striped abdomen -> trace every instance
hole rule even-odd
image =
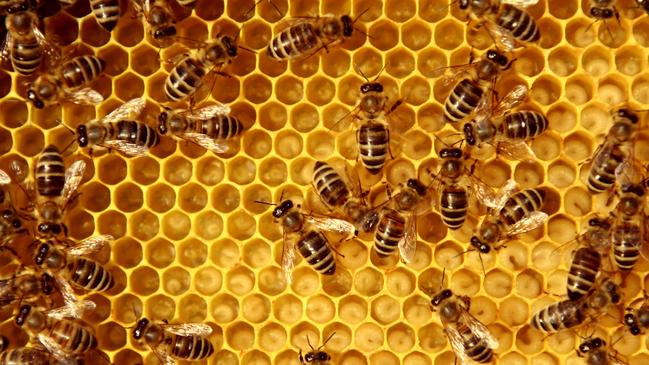
[[[385,163],[389,146],[389,133],[388,128],[385,124],[372,122],[371,121],[361,125],[358,132],[357,139],[359,150],[359,154],[364,167],[373,175],[380,173]]]
[[[510,139],[526,140],[534,138],[544,132],[548,126],[548,122],[546,118],[543,114],[532,111],[521,111],[508,114],[504,118],[501,126],[503,134]]]
[[[46,365],[55,364],[59,362],[49,353],[47,351],[36,348],[21,347],[23,348],[17,348],[9,349],[0,353],[0,365]]]
[[[313,181],[316,191],[323,201],[330,207],[340,207],[350,198],[350,192],[342,178],[331,166],[321,161],[317,161],[314,166]]]
[[[466,325],[462,323],[457,323],[457,330],[460,334],[464,342],[465,354],[474,361],[480,363],[488,363],[493,357],[493,350],[489,346],[486,338],[482,338],[478,336]]]
[[[381,218],[377,226],[374,242],[374,249],[380,257],[385,257],[393,253],[396,249],[400,240],[402,239],[405,233],[405,218],[399,213],[392,209],[385,209]]]
[[[40,67],[42,59],[42,50],[40,45],[33,35],[29,37],[21,37],[21,39],[14,41],[11,51],[11,62],[14,69],[19,74],[27,76],[34,74]]]
[[[541,331],[548,333],[554,333],[564,329],[568,329],[580,325],[585,320],[585,316],[582,310],[582,303],[569,300],[554,303],[544,308],[540,311],[534,314],[531,321],[532,326]]]
[[[642,236],[640,227],[634,223],[623,222],[612,229],[612,246],[616,264],[619,269],[625,271],[631,270],[640,257],[640,251],[642,243]]]
[[[92,260],[81,258],[74,258],[68,262],[66,269],[67,271],[68,280],[72,283],[87,290],[100,291],[106,291],[113,287],[114,283],[113,275],[105,268],[100,264]]]
[[[511,196],[506,202],[499,214],[501,221],[505,226],[510,227],[530,215],[532,212],[540,210],[543,204],[545,193],[542,189],[529,188],[520,191]]]
[[[319,47],[321,43],[312,24],[308,22],[303,22],[294,25],[282,31],[273,38],[267,48],[267,54],[269,57],[280,61],[292,59],[302,56],[307,52],[314,51]]]
[[[94,335],[90,331],[89,329],[74,322],[69,320],[62,319],[54,321],[48,335],[67,352],[75,354],[80,354],[93,349],[97,347],[97,341]]]
[[[50,145],[43,151],[38,160],[36,167],[35,178],[36,176],[36,184],[39,195],[44,196],[51,196],[56,197],[60,196],[65,184],[65,166],[61,155],[57,148],[52,145]]]
[[[164,88],[167,98],[172,101],[179,101],[193,94],[202,83],[202,81],[206,73],[204,65],[199,61],[191,57],[186,57],[175,67],[172,70],[166,79]]]
[[[234,138],[243,132],[244,128],[243,124],[236,118],[228,115],[219,114],[212,118],[204,120],[190,119],[192,121],[189,132],[199,133],[204,134],[214,139],[229,139]]]
[[[110,32],[114,29],[119,19],[120,15],[120,7],[119,0],[90,0],[90,4],[94,15],[98,23],[104,28]]]
[[[518,40],[524,42],[537,42],[540,38],[540,31],[535,21],[528,13],[509,4],[503,4],[497,17],[497,24],[508,31]]]
[[[205,359],[214,353],[213,345],[205,338],[198,336],[184,336],[172,334],[172,337],[167,339],[168,353],[174,358],[180,360],[196,361]]]
[[[575,301],[587,294],[592,288],[601,265],[601,256],[597,251],[589,247],[583,247],[578,249],[575,253],[569,270],[567,282],[567,292],[570,300]]]
[[[312,266],[315,270],[324,275],[333,275],[336,267],[335,259],[326,238],[321,232],[309,231],[306,235],[301,238],[297,244],[297,248],[308,264]]]
[[[624,160],[624,152],[616,145],[605,146],[605,145],[595,157],[594,159],[589,173],[587,185],[589,190],[594,193],[599,193],[610,189],[616,181],[616,170]]]
[[[75,57],[61,66],[60,74],[66,89],[71,89],[80,87],[89,83],[98,77],[105,67],[105,62],[97,57],[90,55],[85,55],[83,56]]]
[[[448,228],[453,230],[461,228],[466,219],[468,210],[468,200],[466,190],[460,186],[454,185],[452,186],[444,187],[440,195],[440,208],[443,221]]]
[[[479,83],[473,80],[466,78],[461,81],[456,85],[447,98],[445,104],[445,109],[444,113],[446,121],[453,123],[461,121],[473,113],[483,96],[484,92]]]
[[[135,145],[151,148],[155,146],[159,143],[159,137],[156,131],[151,127],[146,124],[140,122],[128,120],[121,120],[117,122],[105,123],[103,125],[107,128],[107,132],[105,140],[116,140]]]

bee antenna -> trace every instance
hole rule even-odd
[[[311,349],[311,350],[315,350],[315,349],[310,342],[309,336],[307,335],[306,334],[307,342],[307,343]]]
[[[318,347],[318,350],[322,349],[334,336],[336,332],[334,331],[328,336],[320,347]]]
[[[356,23],[359,19],[361,17],[370,10],[370,7],[368,7],[366,8],[352,20],[352,24]]]
[[[256,51],[244,46],[238,45],[238,48],[249,52],[253,54],[257,54],[257,52]]]
[[[67,130],[73,135],[77,135],[76,134],[75,130],[59,119],[55,119],[55,122],[60,125],[64,127]]]
[[[281,203],[283,200],[284,195],[286,190],[282,190],[280,194],[280,198],[279,202]]]
[[[381,74],[386,68],[389,64],[389,62],[386,62],[380,70],[372,82],[377,81]]]
[[[440,284],[440,292],[442,288],[443,288],[445,275],[446,267],[444,267],[443,270],[441,279]]]
[[[358,64],[355,61],[354,63],[354,68],[358,74],[359,73],[366,81],[367,82],[369,82],[369,80]]]
[[[254,200],[253,202],[260,204],[267,205],[276,206],[277,204],[267,202],[263,201]]]
[[[478,254],[481,265],[483,272],[485,275],[486,277],[486,272],[484,264],[481,253],[479,251]]]

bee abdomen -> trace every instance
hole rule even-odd
[[[97,262],[82,258],[78,258],[69,263],[70,281],[87,290],[104,291],[108,290],[113,287],[114,283],[113,275]]]
[[[443,221],[448,228],[453,230],[461,228],[466,219],[468,210],[468,200],[466,190],[460,187],[452,186],[444,189],[440,195],[440,208]]]
[[[372,174],[376,174],[380,173],[385,163],[389,146],[389,133],[386,125],[379,123],[368,122],[362,125],[359,130],[358,135],[358,139],[359,153],[364,167]]]
[[[41,64],[42,56],[42,52],[41,47],[35,39],[23,42],[14,42],[11,52],[11,62],[13,67],[17,73],[27,76],[31,75],[37,71]]]
[[[62,156],[56,147],[50,145],[44,150],[38,160],[35,176],[38,193],[43,196],[60,196],[65,184],[65,167]]]
[[[582,297],[589,292],[593,285],[600,268],[601,262],[601,256],[597,251],[589,247],[582,247],[576,251],[571,264],[568,276],[567,285],[567,292],[570,300],[575,301]]]
[[[480,363],[485,363],[490,361],[493,356],[493,350],[488,345],[486,339],[480,338],[467,326],[463,324],[458,324],[457,330],[463,338],[466,355],[474,361]]]
[[[333,275],[336,267],[335,263],[335,259],[326,238],[321,232],[309,231],[297,244],[300,253],[308,263],[310,265],[317,271],[324,275]]]
[[[505,205],[500,212],[500,217],[503,223],[510,227],[535,211],[540,210],[544,200],[545,194],[544,190],[533,188],[529,188],[520,191],[513,195],[506,201]]]
[[[214,351],[213,345],[205,338],[198,336],[185,336],[175,335],[172,343],[171,354],[174,357],[181,360],[189,360],[191,361],[204,359],[210,356]]]
[[[393,253],[396,249],[400,240],[402,239],[405,233],[405,219],[396,211],[392,209],[388,209],[383,215],[377,226],[374,242],[374,248],[377,254],[381,257],[385,257]]]
[[[159,143],[159,138],[157,132],[151,127],[146,124],[130,120],[121,120],[111,124],[113,135],[116,140],[124,141],[124,142],[140,146],[144,146],[149,148],[154,147]]]
[[[565,300],[557,303],[552,304],[544,308],[533,316],[531,322],[532,326],[544,332],[549,333],[559,332],[559,330],[571,328],[580,325],[586,318],[581,309],[581,305],[575,303],[569,300]]]
[[[178,101],[183,99],[193,93],[201,85],[202,80],[206,73],[203,67],[195,60],[189,57],[187,57],[176,66],[171,72],[167,78],[165,84],[165,92],[167,97],[172,101]]]
[[[350,195],[350,192],[339,174],[329,165],[320,161],[316,161],[314,168],[314,172],[313,179],[316,190],[319,196],[330,206],[342,206],[348,199]]]
[[[483,96],[484,92],[477,82],[467,78],[459,82],[450,93],[445,103],[445,109],[444,113],[446,121],[452,123],[459,122],[470,115],[478,105]]]
[[[105,62],[97,57],[92,55],[85,55],[83,56],[76,57],[64,64],[61,68],[60,72],[64,83],[67,88],[76,88],[88,83],[97,78],[103,70],[105,66]]]
[[[622,223],[622,224],[614,228],[612,240],[613,242],[613,251],[616,264],[619,269],[625,271],[631,270],[640,257],[640,251],[642,239],[640,227],[634,224],[626,223]]]
[[[86,328],[68,320],[60,320],[55,322],[54,326],[50,334],[53,340],[66,350],[76,354],[82,353],[88,351],[97,347],[97,340],[93,334]]]
[[[502,4],[501,12],[497,20],[497,24],[511,32],[514,37],[519,40],[525,42],[537,42],[540,38],[540,31],[533,18],[528,13],[509,4]]]
[[[27,347],[20,348],[9,349],[0,353],[0,365],[46,365],[50,364],[52,359],[46,351]]]
[[[624,154],[619,148],[613,147],[608,153],[605,151],[598,153],[593,162],[589,173],[587,186],[591,192],[598,193],[605,191],[612,187],[616,179],[615,172],[617,168],[624,160]]]
[[[273,38],[267,49],[267,55],[272,58],[278,60],[287,60],[299,57],[317,47],[320,42],[311,23],[303,22],[290,27],[281,32]]]
[[[200,123],[200,130],[198,132],[209,136],[214,139],[230,139],[236,137],[243,132],[244,128],[243,124],[235,117],[227,115],[219,115],[209,120],[205,120]]]
[[[98,23],[104,28],[110,32],[114,29],[119,19],[120,15],[120,7],[119,0],[91,0],[90,2],[93,13]]]
[[[543,114],[532,111],[521,111],[519,112],[511,113],[506,116],[503,123],[504,133],[508,138],[512,139],[527,140],[536,137],[545,131],[548,126],[548,122],[546,118]]]

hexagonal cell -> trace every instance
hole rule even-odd
[[[103,234],[109,234],[115,237],[122,237],[126,232],[127,222],[126,217],[122,214],[116,211],[109,210],[102,213],[97,220],[97,227],[99,231]]]
[[[27,105],[24,101],[12,98],[4,100],[0,103],[0,122],[4,127],[12,129],[17,128],[23,125],[27,122],[28,116],[28,110]]]
[[[384,334],[382,329],[376,323],[367,322],[360,325],[356,330],[354,334],[355,346],[360,350],[366,353],[369,353],[376,350],[382,346],[384,342]]]
[[[141,20],[136,18],[121,17],[119,25],[112,33],[113,38],[120,44],[125,47],[132,47],[138,44],[143,40],[144,36],[144,28]]]
[[[164,91],[164,85],[166,81],[167,76],[164,72],[159,72],[152,75],[147,78],[146,87],[147,96],[155,101],[159,103],[167,103],[168,101]]]
[[[276,323],[269,323],[264,325],[259,331],[259,344],[262,350],[273,352],[275,352],[283,348],[287,340],[287,334],[284,326]]]
[[[151,239],[156,236],[159,231],[160,226],[157,216],[147,211],[139,211],[132,215],[129,221],[129,225],[131,234],[142,241],[146,241]]]
[[[243,157],[235,157],[227,167],[227,175],[230,181],[240,185],[245,185],[252,182],[254,180],[256,172],[256,167],[254,162],[247,158]]]
[[[158,290],[160,283],[160,279],[158,274],[156,270],[146,266],[141,266],[136,268],[131,275],[131,279],[129,282],[130,288],[135,294],[143,296],[149,295],[154,293]]]
[[[453,50],[457,48],[461,44],[464,39],[464,32],[462,24],[452,19],[448,19],[441,22],[437,23],[435,27],[435,31],[434,40],[436,45],[441,48],[447,50]]]
[[[379,50],[384,51],[392,49],[396,46],[399,41],[399,31],[397,26],[393,22],[386,20],[382,20],[375,23],[371,26],[369,30],[369,34],[372,35],[376,34],[381,36],[377,36],[370,38],[370,42],[375,48]]]
[[[239,311],[239,304],[238,300],[234,297],[228,294],[219,294],[214,296],[210,304],[210,312],[213,318],[216,323],[228,323],[232,321],[237,318]]]
[[[157,50],[146,44],[138,46],[134,49],[131,52],[130,66],[136,73],[142,76],[150,76],[160,69],[160,58]]]
[[[1,70],[0,71],[0,98],[4,98],[11,90],[11,86],[12,82],[11,80],[11,76],[5,72]]]
[[[101,212],[107,208],[110,204],[111,199],[110,196],[110,190],[105,185],[93,181],[81,186],[79,190],[81,205],[85,208],[93,212]]]
[[[544,284],[543,276],[539,273],[531,269],[529,269],[517,275],[516,279],[516,292],[522,296],[531,299],[536,298],[541,295],[543,290]]]
[[[522,187],[528,188],[533,188],[538,186],[542,184],[544,177],[545,173],[542,166],[538,162],[532,161],[527,161],[517,164],[513,176],[517,183]]]
[[[97,168],[98,176],[102,182],[110,185],[118,183],[125,179],[127,172],[126,164],[124,159],[115,155],[108,155],[104,156],[99,160]]]
[[[244,91],[244,95],[246,99],[255,104],[259,104],[264,102],[268,100],[272,93],[272,84],[269,79],[262,75],[256,75],[252,74],[254,75],[249,76],[243,80],[242,88]]]
[[[547,229],[548,235],[554,242],[563,243],[568,242],[576,236],[577,232],[576,225],[573,219],[569,217],[562,214],[554,216],[550,218],[547,224],[548,230]]]
[[[197,212],[203,209],[207,204],[208,198],[207,191],[203,187],[199,185],[194,183],[189,184],[185,185],[180,189],[178,199],[178,204],[182,210],[186,212],[191,213]]]
[[[114,192],[114,196],[113,200],[118,209],[125,212],[132,212],[137,210],[142,207],[144,201],[143,196],[142,190],[137,185],[130,183],[121,183]]]
[[[189,272],[179,267],[173,267],[164,271],[162,275],[162,285],[164,290],[169,294],[174,296],[178,296],[184,293],[189,289],[191,281],[191,277]]]
[[[220,271],[215,268],[211,267],[206,267],[198,270],[193,276],[194,284],[195,289],[200,293],[207,296],[212,295],[219,291],[222,285],[222,276]]]
[[[58,13],[46,19],[45,24],[45,34],[47,34],[49,39],[56,39],[59,46],[65,46],[70,44],[79,38],[79,30],[77,20],[65,12],[58,12]]]
[[[206,185],[211,186],[215,185],[221,181],[224,176],[225,170],[223,162],[215,157],[211,156],[207,156],[201,158],[196,165],[196,177],[198,181]]]
[[[156,181],[160,174],[160,166],[158,162],[154,159],[148,156],[144,156],[129,160],[130,165],[131,164],[129,169],[131,178],[137,183],[141,185],[148,185]]]
[[[597,33],[597,37],[602,44],[612,49],[617,48],[624,44],[629,36],[629,29],[623,25],[619,25],[615,22],[611,22],[612,26],[610,25],[603,27],[598,27]]]
[[[591,194],[584,188],[580,187],[575,187],[565,192],[564,198],[564,208],[567,213],[574,217],[579,217],[584,216],[591,212],[592,207]]]
[[[566,33],[566,40],[572,45],[578,48],[584,48],[586,47],[595,41],[595,30],[590,25],[593,21],[586,19],[581,19],[571,20],[566,26],[565,35]]]
[[[114,310],[112,314],[114,319],[124,324],[128,323],[132,323],[138,320],[138,315],[134,312],[142,313],[142,309],[143,305],[141,300],[137,296],[130,294],[124,294],[114,299]]]
[[[499,305],[499,310],[500,316],[505,323],[509,326],[514,327],[525,324],[530,318],[529,307],[527,303],[524,300],[514,296],[506,297]]]
[[[15,137],[14,146],[17,151],[22,154],[26,156],[35,156],[43,150],[45,142],[44,141],[44,135],[41,129],[29,126],[20,129],[15,133]]]
[[[547,171],[548,181],[552,184],[558,188],[564,188],[570,185],[575,181],[576,175],[576,166],[573,165],[564,161],[559,160],[559,161],[554,162],[549,166]]]
[[[192,176],[192,163],[185,158],[179,157],[174,156],[166,161],[166,162],[163,166],[163,175],[165,179],[170,183],[174,185],[182,185],[189,181]]]
[[[561,19],[568,19],[572,17],[578,9],[579,7],[578,1],[564,1],[550,0],[547,5],[550,14],[555,17]]]
[[[210,259],[218,266],[225,268],[229,268],[235,266],[238,262],[240,258],[239,250],[237,244],[232,241],[228,239],[224,239],[214,243],[211,247]]]
[[[242,296],[250,292],[253,288],[255,283],[255,279],[254,274],[251,270],[245,267],[241,266],[229,271],[226,275],[226,287],[236,295]]]
[[[121,348],[126,345],[126,338],[127,336],[126,329],[122,326],[114,322],[108,322],[102,324],[97,327],[96,334],[99,345],[102,349],[113,351]]]
[[[179,322],[188,322],[199,323],[205,321],[207,313],[207,304],[203,298],[199,296],[194,294],[190,294],[182,298],[179,303]]]
[[[334,98],[336,89],[335,84],[327,78],[318,76],[309,81],[306,87],[306,94],[307,100],[311,102],[316,105],[322,106],[328,104]]]
[[[383,325],[389,324],[395,321],[399,318],[400,312],[400,306],[397,300],[390,296],[386,295],[382,295],[372,300],[371,305],[371,317],[379,323]]]
[[[628,88],[625,81],[621,78],[612,75],[599,80],[598,93],[599,99],[606,103],[610,105],[618,105],[628,100],[627,93],[626,91]],[[645,100],[649,100],[649,97],[645,97]]]
[[[551,71],[559,77],[563,77],[571,75],[576,70],[578,63],[576,51],[574,48],[567,46],[563,46],[555,49],[549,54],[548,59],[548,66]]]
[[[532,100],[544,105],[549,105],[555,103],[561,94],[561,82],[552,77],[545,75],[547,76],[542,76],[535,80],[530,89],[530,96]],[[584,92],[575,96],[582,96],[586,93]],[[575,92],[582,90],[575,88]],[[578,87],[581,84],[577,84]],[[567,87],[566,92],[567,94]],[[592,96],[592,89],[591,94]]]
[[[144,93],[144,82],[141,78],[134,74],[130,73],[127,73],[118,77],[115,82],[115,96],[123,100],[130,100],[134,98],[142,96]]]
[[[112,243],[113,249],[113,258],[117,264],[123,267],[129,268],[137,266],[141,261],[143,257],[141,244],[129,237],[124,237]]]
[[[407,77],[415,68],[415,61],[414,57],[411,53],[404,49],[397,49],[397,50],[389,52],[386,58],[387,65],[386,68],[387,73],[398,79]]]
[[[322,67],[325,74],[331,77],[337,78],[342,76],[346,74],[350,69],[351,65],[351,57],[349,53],[345,50],[341,48],[336,48],[326,53],[321,56],[322,60]]]

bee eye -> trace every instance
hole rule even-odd
[[[49,230],[49,225],[45,223],[42,223],[38,225],[38,231],[41,233],[47,233]]]

